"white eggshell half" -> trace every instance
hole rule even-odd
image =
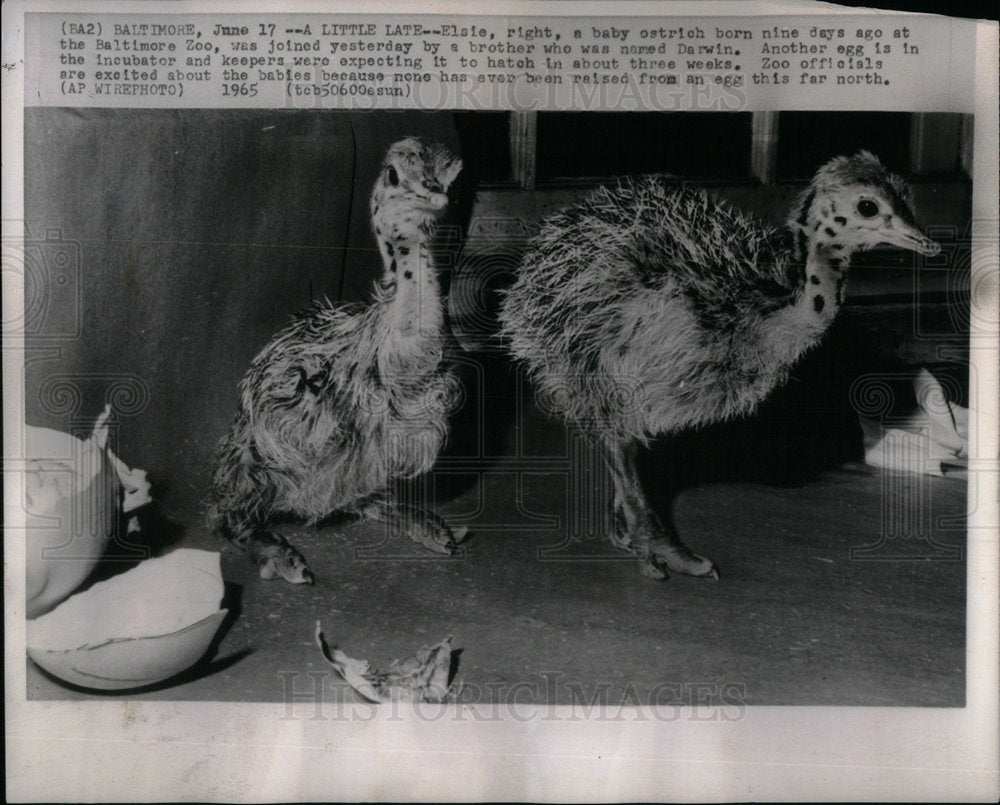
[[[48,672],[72,684],[99,689],[121,689],[144,686],[172,677],[194,664],[206,652],[227,611],[219,608],[224,592],[219,553],[181,548],[161,558],[147,560],[130,570],[71,597],[53,611],[27,624],[27,654]]]

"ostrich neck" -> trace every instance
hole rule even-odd
[[[836,315],[845,296],[848,261],[842,253],[826,245],[820,245],[814,241],[809,244],[804,267],[804,286],[802,294],[795,304],[804,307],[804,312],[815,321],[817,325],[825,329]]]
[[[392,232],[380,239],[379,245],[384,264],[382,286],[379,362],[384,372],[420,373],[436,366],[439,361],[443,315],[440,288],[431,254],[429,233],[420,227],[392,228],[379,227],[383,233]]]
[[[828,246],[815,243],[806,243],[805,233],[798,233],[799,246],[794,258],[799,263],[805,257],[799,287],[793,295],[791,303],[774,314],[773,325],[768,331],[772,342],[770,346],[782,361],[792,362],[804,351],[816,343],[833,321],[845,297],[848,263],[847,256],[842,256]]]

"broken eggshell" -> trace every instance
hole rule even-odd
[[[25,504],[26,614],[29,619],[38,617],[65,599],[86,579],[108,547],[120,511],[128,512],[150,501],[149,486],[143,471],[131,469],[107,448],[109,405],[98,420],[90,437],[84,440],[58,430],[25,425]],[[125,505],[119,504],[123,485],[125,489]]]
[[[62,680],[83,687],[112,690],[140,687],[163,681],[190,667],[205,654],[228,611],[219,607],[224,593],[219,553],[181,548],[161,558],[147,560],[130,570],[71,597],[53,611],[27,624],[27,653],[39,666]]]
[[[451,637],[447,637],[436,645],[422,648],[415,656],[402,660],[394,660],[383,670],[373,669],[366,660],[352,658],[327,643],[320,621],[315,621],[314,640],[325,661],[334,668],[357,693],[370,702],[381,703],[392,701],[443,703],[455,701],[458,694],[457,686],[449,681],[452,658]]]

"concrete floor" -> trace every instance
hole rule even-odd
[[[199,466],[173,486],[163,513],[173,525],[160,545],[220,549],[231,616],[209,655],[190,672],[151,689],[126,693],[133,699],[283,701],[291,691],[318,690],[324,701],[354,700],[354,694],[322,660],[313,642],[314,622],[321,619],[328,639],[348,654],[381,665],[453,634],[463,701],[630,704],[963,706],[965,693],[965,482],[961,478],[889,477],[858,463],[861,435],[849,406],[840,406],[812,375],[825,373],[829,358],[820,351],[750,420],[682,436],[652,449],[643,467],[653,501],[664,515],[671,509],[681,535],[693,549],[717,561],[723,576],[718,583],[676,576],[659,583],[639,576],[637,562],[603,539],[605,477],[591,455],[558,424],[541,415],[509,368],[484,359],[484,383],[457,421],[449,449],[434,476],[440,510],[454,523],[468,523],[473,534],[461,556],[448,559],[429,554],[404,538],[386,539],[377,527],[351,521],[315,529],[291,522],[280,527],[307,557],[318,581],[311,588],[261,580],[244,556],[206,532],[200,505],[211,469]],[[75,699],[110,695],[68,688],[28,662],[29,699]]]

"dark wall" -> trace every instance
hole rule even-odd
[[[293,313],[319,298],[366,299],[380,261],[369,231],[368,194],[388,144],[411,133],[459,147],[451,115],[410,112],[366,113],[251,110],[85,110],[25,109],[26,343],[26,407],[28,424],[64,429],[85,428],[110,400],[116,411],[120,455],[158,480],[166,503],[174,495],[205,497],[213,450],[236,410],[238,382],[255,354]]]

